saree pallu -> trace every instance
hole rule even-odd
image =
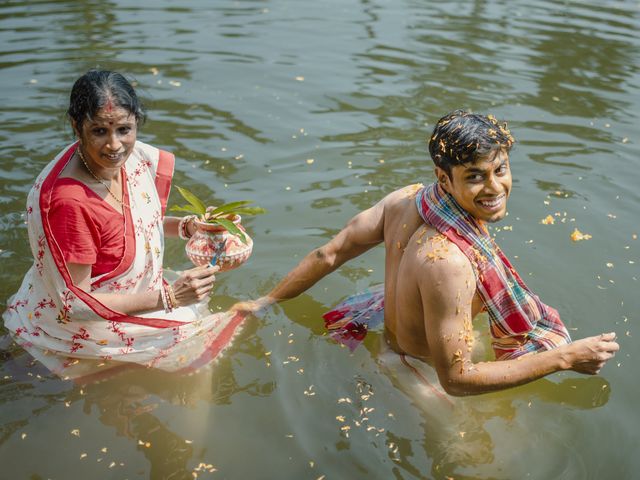
[[[201,304],[178,308],[169,313],[160,311],[134,316],[112,310],[97,300],[93,293],[129,294],[159,290],[164,282],[162,265],[164,246],[163,220],[170,189],[174,163],[173,155],[138,141],[124,167],[124,202],[125,228],[133,228],[135,240],[133,260],[128,264],[123,260],[112,271],[91,279],[91,292],[86,292],[73,284],[60,248],[52,234],[48,216],[53,185],[77,149],[78,143],[70,145],[45,167],[34,183],[27,200],[27,220],[29,240],[35,263],[27,273],[18,292],[9,299],[7,308],[3,315],[4,323],[15,341],[50,370],[63,377],[76,378],[96,374],[106,366],[120,365],[127,362],[170,371],[190,371],[206,364],[216,357],[229,342],[242,322],[242,315],[227,313],[210,314],[206,305]]]

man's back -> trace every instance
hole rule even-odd
[[[411,185],[390,194],[384,199],[384,240],[386,252],[385,265],[385,335],[390,346],[395,350],[425,360],[430,358],[429,340],[430,336],[425,327],[425,313],[420,288],[440,288],[440,277],[456,275],[457,282],[475,291],[475,281],[470,263],[458,248],[422,220],[416,208],[415,197],[422,185]],[[482,305],[479,296],[472,292],[471,317],[475,316],[480,310]]]
[[[498,221],[504,218],[512,184],[509,155],[514,140],[505,124],[499,124],[495,118],[462,111],[454,111],[439,120],[429,141],[429,152],[434,163],[437,183],[421,191],[420,212],[415,204],[420,185],[413,185],[393,192],[376,204],[354,216],[338,234],[324,245],[311,251],[270,293],[249,307],[254,311],[272,303],[295,297],[347,262],[381,243],[385,244],[385,334],[390,345],[395,351],[430,361],[435,368],[441,385],[452,395],[478,394],[523,384],[557,371],[570,369],[587,374],[597,373],[619,348],[613,332],[568,343],[569,339],[560,319],[549,315],[550,309],[534,299],[534,308],[526,302],[534,298],[512,290],[517,275],[505,258],[501,257],[493,245],[482,240],[484,224]],[[474,360],[472,319],[482,308],[479,291],[490,309],[495,349],[514,354],[492,362]],[[476,279],[472,263],[483,266]],[[425,224],[423,217],[440,232]]]

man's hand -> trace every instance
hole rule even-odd
[[[616,341],[616,334],[612,332],[578,340],[564,347],[563,359],[566,364],[565,369],[576,371],[580,373],[594,375],[598,373],[608,360],[614,357],[620,347]]]
[[[268,296],[265,296],[258,299],[249,301],[239,302],[233,305],[229,310],[233,312],[238,312],[257,316],[266,310],[270,306],[274,303],[276,303],[276,299]]]

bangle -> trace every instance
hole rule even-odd
[[[188,240],[191,236],[188,231],[188,223],[191,221],[196,219],[198,217],[195,215],[186,215],[188,216],[182,217],[178,225],[178,236],[183,240]]]
[[[178,301],[175,295],[175,293],[171,285],[166,283],[166,287],[165,287],[169,303],[171,304],[172,309],[174,309],[178,307],[179,306]]]
[[[170,301],[167,294],[166,287],[167,284],[163,282],[163,283],[160,289],[160,293],[165,312],[166,313],[170,313],[173,309],[171,305],[170,306]]]

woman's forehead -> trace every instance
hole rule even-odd
[[[134,114],[122,107],[112,105],[112,106],[99,109],[89,120],[89,123],[94,124],[106,124],[135,123],[136,119]]]

